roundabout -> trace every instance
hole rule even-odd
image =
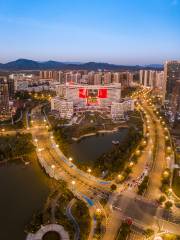
[[[48,224],[50,225],[41,226],[41,228],[35,233],[29,233],[27,236],[26,240],[69,240],[69,236],[67,232],[64,230],[63,226],[56,224]]]

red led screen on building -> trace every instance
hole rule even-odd
[[[86,98],[87,96],[87,90],[84,88],[80,88],[79,91],[79,98]]]
[[[107,98],[107,89],[99,89],[99,98]]]

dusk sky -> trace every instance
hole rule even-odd
[[[161,63],[167,59],[180,59],[180,0],[0,0],[0,62],[4,63],[19,58],[26,58],[41,61],[51,60],[81,62],[93,61],[106,62],[120,64],[138,64]]]

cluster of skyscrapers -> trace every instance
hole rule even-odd
[[[60,71],[54,70],[45,70],[34,73],[21,73],[17,72],[6,76],[0,76],[0,102],[1,118],[10,112],[10,100],[12,100],[15,92],[20,91],[39,92],[47,90],[56,92],[56,97],[52,99],[51,105],[53,110],[58,110],[61,117],[69,118],[73,115],[74,111],[80,111],[84,108],[95,109],[106,109],[109,114],[114,118],[122,117],[122,112],[133,108],[130,103],[122,105],[121,91],[135,84],[140,84],[154,90],[154,92],[162,97],[162,103],[168,103],[173,113],[180,112],[180,61],[166,61],[164,65],[164,71],[144,69],[139,71],[113,71],[101,70],[97,71],[79,70]]]

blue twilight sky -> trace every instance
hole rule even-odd
[[[50,59],[62,61],[76,61],[80,62],[93,61],[107,62],[121,64],[137,64],[160,63],[167,59],[180,59],[180,0],[0,0],[0,62],[5,62],[19,58],[27,58],[36,60],[45,61]]]

